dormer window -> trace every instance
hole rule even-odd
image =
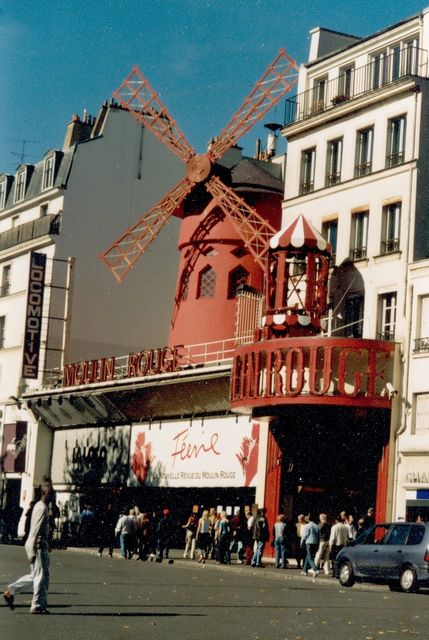
[[[0,182],[0,210],[5,208],[6,200],[7,183],[6,178],[3,178]]]
[[[17,203],[23,200],[25,196],[26,176],[26,170],[24,169],[18,173],[16,177],[15,188],[15,193],[14,202]]]
[[[43,188],[44,190],[52,188],[54,180],[55,156],[51,155],[45,159],[44,165],[43,184]]]

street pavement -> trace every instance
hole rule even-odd
[[[429,591],[413,594],[391,593],[387,587],[372,585],[358,585],[350,589],[343,589],[336,580],[323,576],[312,578],[300,575],[298,569],[278,570],[273,567],[258,569],[240,565],[223,566],[210,562],[204,565],[181,559],[178,551],[174,564],[123,560],[118,558],[98,557],[94,550],[54,550],[51,555],[51,582],[49,596],[50,616],[33,616],[28,612],[32,594],[17,595],[15,611],[11,611],[4,603],[0,603],[0,638],[18,640],[114,640],[148,638],[152,640],[228,640],[234,638],[272,640],[359,640],[429,638]],[[28,572],[24,549],[18,546],[0,545],[0,587],[3,591],[8,583]]]

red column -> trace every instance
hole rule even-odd
[[[267,465],[265,484],[264,506],[267,510],[266,514],[271,532],[275,521],[279,512],[280,498],[281,475],[282,467],[282,457],[281,450],[273,433],[270,427],[268,434]],[[274,556],[274,551],[271,546],[265,550],[266,555]]]
[[[384,522],[386,517],[387,496],[388,486],[388,476],[389,454],[389,442],[383,446],[381,457],[378,464],[377,477],[376,511],[375,515],[377,523]]]

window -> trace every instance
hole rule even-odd
[[[326,107],[325,103],[326,99],[328,78],[326,76],[314,80],[313,89],[313,98],[312,111],[315,112],[321,111]]]
[[[242,266],[238,266],[237,268],[232,271],[229,275],[228,290],[228,299],[232,299],[236,298],[237,294],[237,289],[241,286],[247,284],[249,275],[248,271]]]
[[[368,225],[369,211],[364,212],[358,213],[352,216],[351,243],[351,259],[354,261],[367,258],[367,247]]]
[[[394,203],[383,207],[382,230],[381,253],[386,254],[399,251],[400,243],[401,206],[401,203]]]
[[[423,393],[419,394],[414,394],[414,428],[413,430],[415,434],[427,434],[429,431],[429,393]]]
[[[4,349],[5,347],[5,323],[6,317],[4,316],[0,316],[0,349]]]
[[[394,340],[395,335],[396,313],[396,306],[397,296],[396,292],[392,292],[379,296],[379,326],[378,339],[390,341]]]
[[[417,334],[414,346],[414,353],[425,353],[429,352],[429,294],[424,296],[420,296],[418,302],[418,311]]]
[[[419,42],[417,38],[403,43],[403,60],[404,74],[408,75],[412,74],[417,75],[418,73],[418,64]]]
[[[355,177],[359,177],[370,174],[372,170],[373,139],[374,129],[370,127],[357,132],[356,152],[355,173]]]
[[[213,268],[208,267],[200,273],[198,292],[198,298],[215,298],[216,280],[216,274]]]
[[[406,116],[401,116],[388,121],[387,143],[386,158],[386,167],[388,168],[404,163],[405,142],[406,122]]]
[[[314,189],[315,162],[316,156],[316,148],[306,150],[302,151],[301,162],[300,194],[305,194],[313,191]]]
[[[186,301],[188,299],[190,278],[189,274],[184,273],[182,274],[181,287],[181,299],[182,301]]]
[[[425,533],[425,527],[423,526],[413,524],[411,527],[410,533],[407,541],[407,545],[415,545],[420,544],[423,540]]]
[[[362,544],[383,544],[387,538],[389,531],[390,525],[386,524],[387,525],[377,525],[367,533],[369,534],[366,537],[362,542]]]
[[[410,530],[410,524],[396,524],[391,527],[389,536],[386,542],[387,545],[402,545],[406,544]]]
[[[6,199],[7,184],[6,179],[4,179],[0,181],[0,209],[5,209]]]
[[[347,295],[345,301],[344,335],[348,337],[362,338],[363,332],[364,302],[364,296],[360,294]]]
[[[11,266],[9,265],[5,265],[2,270],[2,274],[0,292],[0,297],[3,297],[9,295],[10,291],[10,284]]]
[[[43,189],[50,189],[53,185],[54,176],[55,160],[55,156],[53,155],[45,159],[44,166]]]
[[[372,56],[371,71],[372,84],[372,88],[375,89],[384,85],[388,80],[388,63],[387,50],[378,53]]]
[[[337,184],[341,181],[341,172],[343,139],[339,138],[328,142],[327,147],[326,176],[326,186],[328,187]]]
[[[15,192],[15,196],[14,201],[15,203],[19,202],[23,200],[25,195],[25,191],[26,171],[24,170],[18,173],[16,177]]]
[[[338,95],[333,100],[334,103],[338,103],[350,98],[353,94],[354,70],[354,66],[350,65],[352,66],[344,67],[340,70],[338,82]]]
[[[322,234],[325,239],[330,243],[332,252],[331,254],[334,259],[335,253],[336,255],[337,240],[338,224],[338,220],[333,220],[322,223]]]

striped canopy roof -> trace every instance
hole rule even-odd
[[[326,252],[330,253],[331,249],[330,245],[327,241],[310,223],[301,213],[289,227],[282,229],[270,239],[270,246],[272,249],[283,248],[303,248],[318,249],[322,252]]]

